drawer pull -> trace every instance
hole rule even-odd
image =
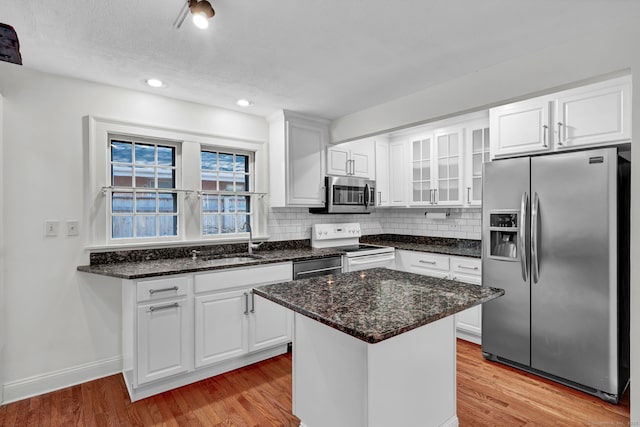
[[[169,288],[155,289],[151,289],[149,290],[149,294],[152,295],[156,293],[163,292],[174,291],[178,291],[178,286],[174,286]]]
[[[436,261],[424,260],[420,260],[418,261],[419,263],[435,265],[436,263]]]
[[[162,306],[153,306],[149,307],[148,312],[154,313],[153,312],[162,310],[174,308],[178,308],[180,305],[180,304],[176,302],[176,303],[164,305]]]
[[[480,268],[476,266],[470,267],[462,265],[458,265],[458,268],[465,269],[473,270],[477,270]]]

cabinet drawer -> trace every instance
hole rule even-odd
[[[256,266],[223,270],[210,273],[200,274],[195,276],[194,289],[196,293],[208,292],[237,287],[249,287],[255,285],[274,283],[288,281],[292,280],[292,263],[280,263],[266,266]]]
[[[146,281],[137,283],[137,296],[136,300],[139,302],[144,301],[150,301],[163,299],[186,295],[188,287],[188,277],[176,277],[174,278],[169,278]]]
[[[449,271],[449,256],[429,253],[405,251],[399,251],[400,253],[401,263],[409,270],[417,269],[433,270],[447,272]]]
[[[481,260],[474,258],[470,258],[450,257],[451,267],[451,272],[454,274],[466,276],[481,276]]]

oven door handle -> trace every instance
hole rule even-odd
[[[358,257],[349,258],[348,262],[352,265],[361,265],[375,262],[386,261],[391,261],[395,260],[395,253],[382,254],[370,255]]]

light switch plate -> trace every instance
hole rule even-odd
[[[79,224],[77,220],[68,220],[67,223],[67,236],[78,236],[79,234]]]
[[[47,220],[49,221],[45,221],[45,236],[48,237],[56,237],[58,234],[59,225],[59,221]]]

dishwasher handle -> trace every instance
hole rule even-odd
[[[395,253],[387,253],[389,254],[371,255],[360,257],[354,257],[349,260],[349,264],[354,265],[362,265],[376,262],[385,261],[391,261],[395,260]]]

